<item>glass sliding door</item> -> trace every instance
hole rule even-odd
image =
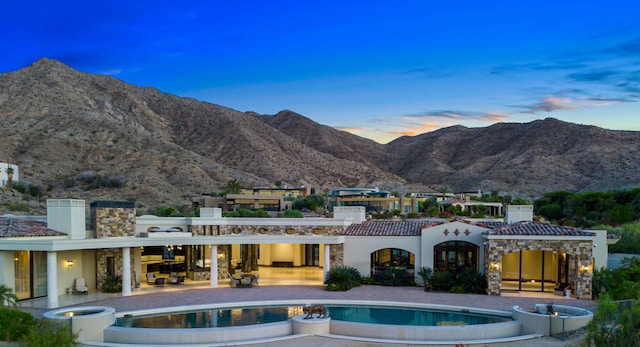
[[[15,251],[14,256],[15,286],[14,291],[17,298],[21,300],[46,296],[47,294],[47,258],[45,252]]]
[[[33,297],[43,297],[47,295],[47,257],[46,252],[31,252],[32,264],[32,269]]]

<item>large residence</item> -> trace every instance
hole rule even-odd
[[[593,268],[605,268],[607,257],[607,232],[603,230],[583,230],[534,222],[532,206],[507,206],[505,220],[454,219],[448,220],[378,221],[367,220],[365,208],[360,206],[335,206],[333,218],[225,218],[220,208],[201,208],[200,217],[175,217],[137,216],[134,202],[98,201],[91,203],[88,212],[84,200],[53,199],[47,201],[47,217],[40,219],[9,216],[0,217],[0,282],[12,288],[21,300],[46,296],[48,307],[58,307],[58,296],[72,290],[75,278],[84,278],[89,291],[99,290],[105,276],[122,274],[122,295],[127,295],[150,275],[181,273],[188,281],[201,281],[215,288],[237,268],[275,266],[311,267],[326,273],[332,267],[343,265],[355,267],[364,275],[372,275],[387,267],[401,268],[420,282],[417,270],[424,266],[439,271],[455,271],[463,267],[470,267],[488,275],[488,295],[499,295],[504,291],[528,291],[551,292],[558,284],[568,284],[577,298],[590,298]]]

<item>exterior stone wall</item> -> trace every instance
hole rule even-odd
[[[114,270],[116,274],[121,274],[122,267],[123,263],[122,256],[122,249],[116,248],[118,249],[100,249],[96,250],[96,286],[98,290],[102,290],[102,281],[106,278],[107,274],[107,257],[114,257]],[[134,271],[134,265],[132,260],[130,267],[130,272],[133,277]],[[134,259],[134,253],[132,247],[130,250],[130,259]],[[133,278],[131,284],[134,285]]]
[[[130,236],[135,236],[136,210],[134,204],[129,202],[96,202],[91,204],[91,224],[96,233],[97,238],[117,237]]]
[[[288,235],[311,236],[315,235],[322,236],[326,236],[343,235],[345,231],[346,227],[330,226],[315,226],[311,225],[307,226],[289,226],[285,225],[269,226],[230,225],[225,226],[219,226],[218,231],[219,235],[240,235],[244,236],[257,235]],[[203,228],[196,232],[203,232],[208,231],[207,228]]]
[[[330,262],[331,268],[344,265],[344,244],[333,244],[329,246],[330,250]]]
[[[569,263],[569,282],[577,298],[591,298],[592,288],[592,260],[593,242],[586,240],[546,240],[524,239],[489,239],[485,247],[486,260],[485,265],[485,274],[487,274],[488,286],[487,291],[489,295],[500,295],[502,283],[502,259],[503,255],[511,253],[529,250],[548,251],[556,251],[560,253],[565,253],[571,256]]]

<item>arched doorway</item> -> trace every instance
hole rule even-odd
[[[381,249],[371,253],[371,277],[375,277],[379,274],[389,269],[401,271],[404,270],[409,278],[413,278],[415,273],[415,255],[412,253],[406,250],[394,248],[388,248],[384,249]]]
[[[465,268],[471,268],[478,272],[478,253],[479,247],[472,243],[461,241],[445,241],[434,246],[434,271],[458,271]]]
[[[568,265],[568,254],[555,251],[531,250],[523,250],[519,252],[514,252],[503,255],[502,262],[502,290],[529,291],[553,292],[554,287],[559,283],[568,283],[569,274]]]

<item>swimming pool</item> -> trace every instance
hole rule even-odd
[[[297,315],[303,314],[303,306],[299,305],[289,306],[263,306],[253,307],[214,308],[205,310],[194,310],[182,312],[163,313],[137,316],[129,315],[118,318],[114,326],[156,329],[187,328],[201,328],[232,327],[288,321]],[[332,320],[359,323],[419,326],[442,326],[453,325],[458,326],[495,323],[513,320],[509,317],[476,313],[429,308],[351,305],[326,305],[328,313]]]
[[[304,324],[327,323],[326,334],[400,341],[461,341],[518,337],[521,333],[521,324],[511,318],[511,312],[461,307],[414,303],[323,299],[317,301],[299,300],[248,302],[223,305],[208,305],[125,312],[117,314],[118,325],[109,326],[104,331],[104,342],[115,343],[122,345],[153,344],[222,343],[284,338],[294,335],[294,324],[301,321],[302,306],[321,303],[326,306],[330,317],[325,319],[304,320]],[[236,321],[241,325],[227,325],[235,317],[245,317]],[[267,314],[274,306],[280,309]],[[268,321],[265,317],[276,318]]]

